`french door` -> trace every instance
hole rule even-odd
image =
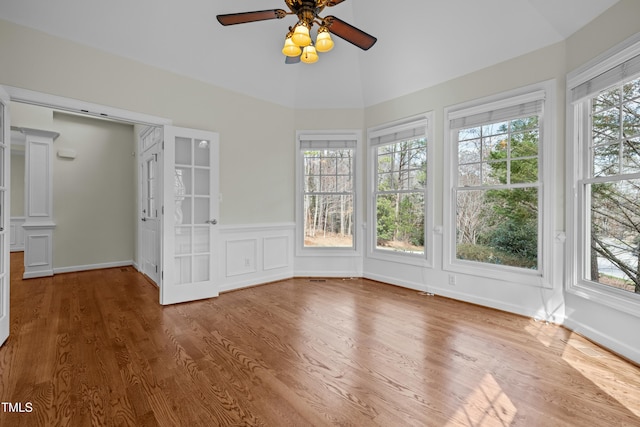
[[[10,276],[9,247],[10,214],[9,205],[10,163],[10,127],[8,110],[9,100],[9,95],[0,87],[0,345],[4,343],[9,335]]]
[[[219,163],[218,155],[219,147],[218,134],[210,132],[169,126],[164,126],[163,168],[162,265],[160,303],[164,305],[218,296],[217,275],[217,234],[216,229],[219,207],[218,187]]]
[[[140,265],[143,273],[157,284],[161,283],[159,279],[160,257],[160,215],[161,207],[159,202],[160,178],[158,159],[159,153],[159,142],[143,152],[141,166],[141,189],[142,199],[140,217],[141,230],[140,237]]]

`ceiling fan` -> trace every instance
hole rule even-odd
[[[290,28],[285,38],[285,43],[282,53],[287,56],[286,63],[296,63],[300,61],[307,63],[315,63],[318,59],[318,52],[327,52],[332,49],[334,44],[329,34],[333,34],[364,50],[371,48],[377,42],[376,38],[334,16],[330,15],[323,18],[318,15],[327,7],[332,7],[343,2],[345,0],[284,0],[290,11],[288,12],[282,9],[275,9],[217,15],[217,20],[224,26],[274,19],[281,19],[288,15],[296,15],[298,19],[297,24]],[[314,23],[319,26],[315,43],[311,40],[310,31]]]

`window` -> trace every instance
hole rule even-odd
[[[298,137],[299,155],[298,159],[299,169],[299,213],[298,218],[301,225],[299,248],[306,249],[355,249],[355,179],[357,136],[353,134],[326,134],[300,133]]]
[[[426,255],[427,228],[428,160],[427,118],[422,116],[369,132],[369,137],[371,158],[372,178],[372,224],[376,224],[372,229],[372,251],[384,256],[389,254],[416,257],[424,260]]]
[[[520,283],[539,284],[544,275],[543,284],[549,284],[545,269],[549,268],[545,244],[550,229],[549,196],[544,193],[550,191],[544,187],[545,173],[549,174],[551,159],[542,159],[550,133],[545,131],[547,93],[551,85],[538,85],[510,95],[504,95],[488,100],[446,109],[450,152],[448,163],[451,167],[448,218],[448,240],[445,244],[450,258],[445,262],[448,269],[505,279],[517,279]],[[519,275],[529,276],[529,280],[522,281]]]
[[[570,282],[570,290],[579,291],[587,297],[596,296],[598,300],[637,313],[637,306],[633,302],[640,303],[640,272],[639,268],[640,248],[640,37],[635,38],[639,40],[605,59],[597,59],[596,64],[570,77],[568,86],[573,116],[572,137],[572,159],[573,185],[578,196],[571,200],[572,212],[577,220],[572,234],[574,275]]]

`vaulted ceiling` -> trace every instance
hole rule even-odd
[[[223,27],[215,19],[218,14],[280,8],[287,9],[283,0],[96,0],[22,0],[0,2],[0,18],[238,92],[293,108],[363,108],[419,90],[564,40],[619,0],[347,0],[323,12],[323,16],[333,15],[377,37],[378,43],[366,52],[336,37],[333,51],[321,54],[318,63],[286,65],[280,51],[288,28],[296,23],[296,17]]]

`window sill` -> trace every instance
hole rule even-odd
[[[489,264],[485,265],[475,262],[455,261],[444,265],[444,270],[450,272],[480,277],[513,283],[519,285],[530,286],[550,289],[553,287],[548,279],[540,271],[522,269],[515,267],[511,267]]]

